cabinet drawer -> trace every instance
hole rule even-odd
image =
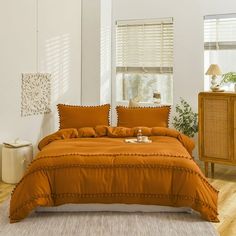
[[[218,159],[229,160],[230,158],[229,147],[230,149],[229,124],[229,107],[230,103],[229,99],[225,98],[216,98],[218,99],[208,97],[203,99],[203,118],[203,147],[204,145],[203,155],[206,157],[216,158]]]

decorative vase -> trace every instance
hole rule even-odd
[[[161,103],[161,94],[158,92],[154,92],[153,95],[153,102],[159,104]]]

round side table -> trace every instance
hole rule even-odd
[[[7,183],[14,184],[18,183],[23,176],[26,169],[32,160],[33,156],[33,149],[32,144],[28,146],[19,147],[15,148],[6,146],[3,146],[2,151],[2,181],[6,182]]]

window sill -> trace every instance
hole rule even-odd
[[[168,103],[162,103],[146,102],[139,102],[139,105],[145,107],[150,107],[148,106],[152,107],[167,106],[172,106],[172,104]],[[117,100],[116,105],[127,106],[129,105],[129,101],[118,101]]]

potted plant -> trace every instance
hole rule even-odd
[[[176,107],[176,116],[174,116],[173,121],[172,123],[175,129],[190,137],[194,137],[195,133],[199,132],[198,131],[198,114],[194,112],[193,111],[190,105],[182,98],[180,98],[180,104],[177,104]]]
[[[226,73],[222,75],[222,79],[220,84],[225,83],[234,83],[234,90],[236,93],[236,72],[230,72]]]

